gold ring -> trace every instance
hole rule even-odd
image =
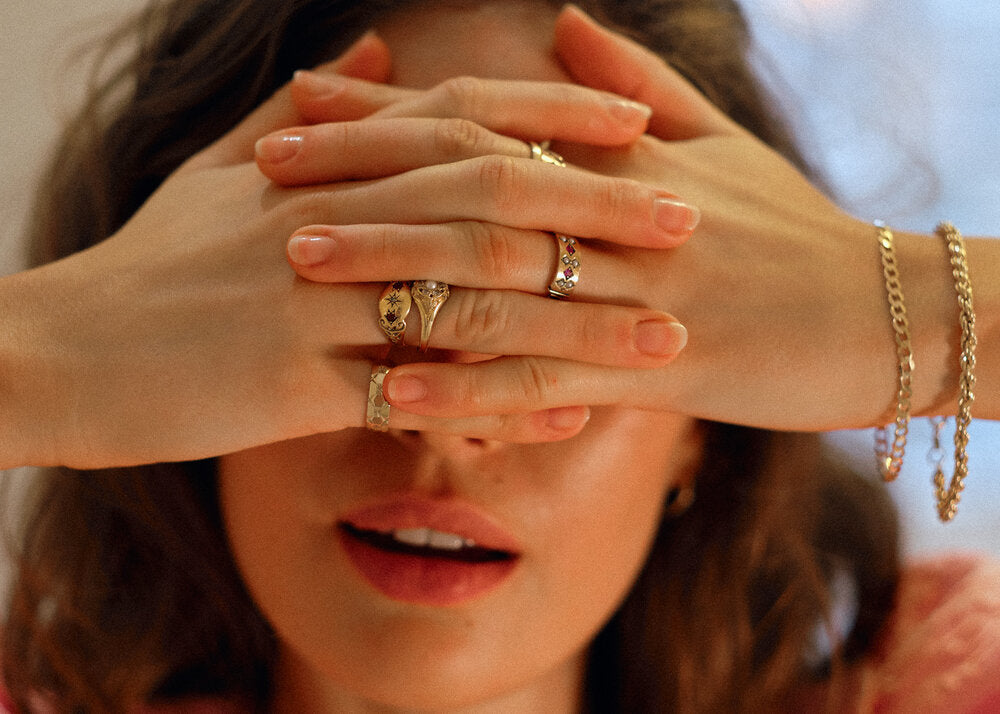
[[[448,298],[450,294],[449,286],[444,282],[429,280],[417,280],[412,283],[412,301],[416,304],[422,320],[419,347],[422,352],[427,350],[433,322],[440,308]]]
[[[390,368],[384,365],[373,365],[369,386],[366,423],[366,429],[385,433],[389,429],[390,405],[385,399],[383,393],[383,381]]]
[[[554,233],[559,250],[559,256],[555,275],[548,288],[549,296],[555,299],[566,299],[578,283],[580,271],[580,257],[579,242],[576,238],[562,234]]]
[[[528,142],[531,153],[531,159],[538,160],[558,166],[565,168],[567,164],[561,155],[549,149],[549,140],[541,143],[533,142]]]
[[[406,282],[398,281],[390,284],[382,292],[379,302],[379,325],[393,344],[402,344],[406,326],[406,318],[411,308],[411,288]]]

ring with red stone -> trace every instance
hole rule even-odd
[[[422,320],[419,347],[421,351],[427,351],[429,339],[434,319],[441,307],[451,294],[448,284],[439,281],[427,280],[417,280],[412,283],[411,294],[413,303],[416,304]]]
[[[559,254],[555,275],[548,288],[549,296],[555,299],[567,299],[571,291],[576,287],[579,280],[580,268],[580,247],[578,239],[563,234],[555,233],[554,236],[558,244]]]
[[[402,344],[406,326],[406,319],[411,308],[411,288],[407,282],[398,281],[389,284],[382,292],[379,302],[379,325],[393,344]]]

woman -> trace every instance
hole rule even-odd
[[[730,374],[731,347],[720,340],[668,363],[685,339],[662,306],[695,307],[685,285],[656,289],[666,251],[684,242],[694,214],[662,187],[664,165],[678,192],[701,207],[706,238],[738,224],[775,226],[772,214],[736,215],[716,168],[746,146],[763,178],[772,172],[803,193],[786,222],[859,238],[861,229],[675,77],[631,88],[654,106],[648,138],[644,108],[600,92],[534,83],[567,79],[548,53],[554,21],[558,57],[575,78],[602,86],[603,52],[637,72],[648,58],[571,10],[560,14],[538,2],[329,7],[318,3],[281,9],[179,2],[151,19],[154,63],[139,63],[136,95],[50,190],[64,201],[89,173],[98,190],[57,213],[39,233],[59,239],[49,258],[113,237],[72,259],[15,279],[37,302],[29,343],[66,345],[65,355],[91,355],[82,377],[70,381],[50,359],[19,389],[70,409],[23,420],[28,432],[5,459],[97,467],[228,454],[216,460],[70,473],[52,477],[35,503],[4,640],[4,676],[19,706],[46,701],[61,710],[114,711],[208,694],[249,710],[718,711],[860,701],[853,662],[866,653],[891,608],[897,570],[894,530],[878,492],[818,460],[815,439],[693,420],[697,416],[803,429],[874,421],[884,407],[867,394],[831,395],[828,376],[801,387],[793,364],[784,405],[701,379]],[[781,149],[790,150],[745,73],[742,27],[733,7],[698,2],[656,9],[610,2],[604,11],[679,66],[730,114]],[[431,276],[455,286],[431,335],[432,363],[386,348],[371,312],[386,281]],[[298,115],[281,94],[209,149],[197,154],[296,69],[329,57],[374,21],[383,40],[365,39],[340,59],[340,71],[374,80],[390,79],[417,92],[306,74],[291,87]],[[542,299],[553,247],[548,230],[593,238],[576,302]],[[383,385],[393,406],[390,435],[358,429],[371,363],[399,360]],[[525,144],[504,137],[553,136],[572,163],[613,173],[640,173],[641,184],[528,161]],[[60,296],[71,295],[89,312],[103,304],[106,319],[68,334]],[[509,247],[505,270],[484,273],[467,246]],[[745,269],[712,263],[714,286],[736,288]],[[298,282],[281,259],[281,240],[293,233],[288,256],[303,276],[331,284]],[[247,164],[254,141],[274,128],[283,133],[259,145],[257,159],[272,185]],[[288,126],[368,116],[350,127],[287,130]],[[439,82],[458,72],[531,82]],[[422,378],[428,398],[404,400],[406,376]],[[662,161],[673,146],[689,151],[683,172]],[[670,254],[700,264],[695,239]],[[455,115],[492,130],[418,118]],[[109,354],[130,370],[123,378],[103,362]],[[808,365],[820,343],[793,350]],[[696,482],[699,496],[685,512],[683,500]],[[834,266],[845,256],[840,244],[826,259]],[[504,55],[483,47],[503,36]],[[192,153],[149,200],[146,195]],[[803,391],[823,404],[810,412]],[[434,387],[451,378],[447,399]],[[929,297],[914,312],[938,308]]]

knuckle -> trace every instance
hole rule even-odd
[[[456,315],[454,333],[458,345],[481,349],[488,349],[497,337],[508,333],[512,322],[509,307],[499,291],[483,290],[463,290]]]
[[[515,274],[519,262],[518,257],[517,242],[511,239],[510,231],[494,223],[468,222],[465,227],[468,233],[475,257],[474,264],[477,274],[485,276],[496,276],[509,277]]]
[[[596,192],[593,205],[596,211],[601,215],[610,217],[612,221],[617,222],[625,220],[633,211],[647,191],[634,181],[621,179],[610,179],[601,182]]]
[[[518,371],[515,381],[516,386],[519,391],[519,396],[523,397],[528,404],[544,404],[547,400],[548,395],[554,390],[558,383],[556,375],[546,368],[545,363],[537,357],[528,356],[521,359],[522,368]]]
[[[522,171],[516,160],[510,156],[491,155],[476,161],[476,181],[484,198],[503,214],[515,207],[520,203],[522,176]]]
[[[447,79],[438,86],[447,107],[455,114],[466,118],[478,116],[477,112],[483,99],[485,86],[481,79],[469,76],[458,76]]]
[[[370,240],[369,244],[370,254],[365,261],[369,266],[377,266],[383,269],[394,269],[398,256],[398,237],[394,226],[382,224],[370,226]]]
[[[325,141],[328,145],[327,148],[331,155],[339,155],[349,149],[356,144],[358,138],[359,130],[358,124],[354,122],[341,122],[326,125],[323,130]]]
[[[322,224],[329,223],[330,209],[329,202],[325,194],[320,191],[310,187],[285,192],[279,205],[279,214],[283,222],[293,229],[306,224]]]
[[[628,339],[628,334],[623,334],[622,323],[613,326],[594,313],[601,308],[597,306],[587,309],[587,313],[580,319],[576,335],[579,342],[579,347],[583,353],[592,356],[605,351],[609,335],[613,335],[615,339]]]
[[[433,140],[437,150],[445,156],[457,156],[462,158],[479,154],[481,148],[485,142],[486,131],[476,123],[466,119],[458,118],[448,118],[436,122]]]

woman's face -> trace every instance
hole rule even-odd
[[[235,557],[252,595],[279,635],[278,705],[288,711],[356,711],[373,705],[434,711],[488,703],[503,711],[572,710],[588,643],[625,596],[643,562],[660,519],[662,499],[672,484],[691,475],[700,450],[691,421],[676,415],[599,407],[579,436],[556,444],[522,445],[477,441],[433,433],[373,432],[360,428],[270,445],[224,457],[221,461],[222,506]],[[513,78],[566,80],[550,52],[554,12],[548,5],[505,1],[483,4],[443,4],[398,16],[378,28],[394,53],[394,82],[422,88],[459,74]],[[399,540],[423,543],[430,535],[436,548],[405,546]]]

